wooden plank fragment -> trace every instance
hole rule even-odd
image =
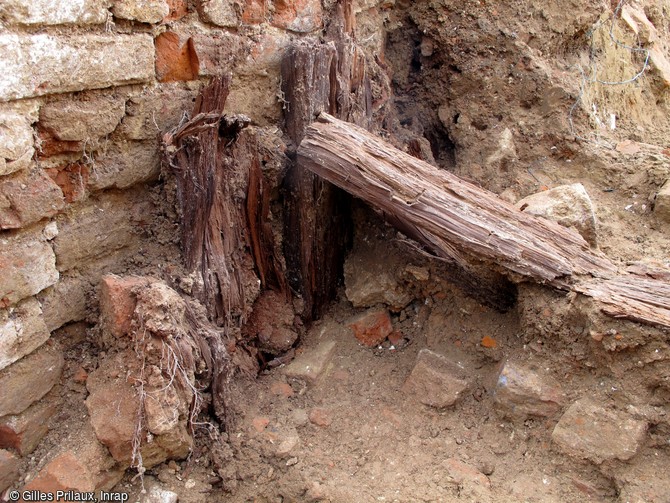
[[[438,169],[397,149],[363,129],[323,113],[308,129],[297,153],[299,164],[353,195],[367,202],[387,216],[388,220],[436,254],[460,264],[489,264],[517,281],[529,279],[563,289],[576,291],[592,297],[602,303],[604,313],[670,328],[670,287],[663,281],[618,273],[616,266],[601,253],[593,250],[577,232],[551,221],[521,212],[492,193],[462,180],[449,172]]]

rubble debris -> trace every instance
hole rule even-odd
[[[368,347],[376,347],[384,341],[393,331],[392,323],[389,315],[387,309],[373,309],[368,310],[353,318],[347,323],[360,343]]]
[[[552,434],[552,439],[559,448],[571,456],[590,460],[597,464],[614,459],[625,461],[635,456],[644,441],[647,430],[647,422],[634,419],[626,413],[602,407],[592,399],[587,397],[574,402],[566,411],[557,424]]]
[[[566,397],[559,383],[550,377],[542,374],[526,365],[512,361],[506,361],[503,365],[498,376],[494,393],[494,400],[506,414],[515,417],[535,416],[550,417],[560,411],[566,401]]]
[[[463,378],[465,371],[455,363],[443,356],[428,349],[421,349],[419,353],[414,367],[402,388],[403,392],[426,405],[441,409],[452,405],[460,399],[469,386],[468,382]]]
[[[335,353],[336,345],[335,340],[322,340],[316,347],[306,351],[297,357],[282,370],[288,378],[301,379],[313,384],[316,383],[326,370]]]

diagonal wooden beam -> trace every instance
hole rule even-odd
[[[516,281],[530,280],[589,295],[604,304],[603,311],[610,315],[670,327],[670,307],[667,283],[653,279],[642,279],[626,274],[619,274],[615,265],[602,253],[592,249],[577,232],[551,221],[521,212],[492,193],[467,182],[444,170],[438,169],[397,149],[365,130],[324,113],[309,126],[297,152],[299,164],[382,212],[403,231],[438,255],[463,264],[489,264]]]

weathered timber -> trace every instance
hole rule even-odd
[[[286,196],[285,235],[291,238],[284,241],[284,249],[291,286],[302,295],[305,305],[303,316],[309,320],[319,316],[328,302],[335,296],[350,232],[349,195],[292,162],[284,181],[284,191]],[[362,124],[369,122],[370,98],[370,84],[365,71],[365,62],[360,51],[348,37],[342,36],[339,40],[327,43],[299,42],[289,48],[282,61],[282,88],[286,105],[284,111],[285,129],[295,148],[300,143],[307,127],[322,110]]]
[[[299,164],[373,206],[404,232],[424,245],[434,253],[467,268],[469,264],[489,264],[517,280],[528,279],[588,295],[601,302],[605,313],[670,328],[669,286],[661,281],[617,274],[617,268],[602,253],[592,250],[583,238],[575,231],[548,220],[527,215],[489,192],[400,151],[363,129],[323,113],[308,129],[297,153]]]
[[[182,246],[187,269],[199,272],[203,282],[200,299],[208,309],[210,317],[220,325],[237,326],[243,322],[256,294],[247,291],[248,287],[257,283],[256,272],[263,286],[271,286],[287,293],[284,277],[274,250],[272,233],[267,222],[269,207],[269,191],[265,190],[259,161],[257,140],[254,133],[246,129],[250,121],[245,116],[226,116],[223,111],[229,88],[229,77],[219,77],[203,90],[196,103],[192,118],[164,136],[163,144],[168,163],[176,177],[178,202],[181,216]]]
[[[223,111],[230,83],[229,77],[217,77],[203,90],[195,104],[192,118],[163,136],[164,161],[176,178],[178,208],[181,219],[181,241],[186,267],[202,278],[202,289],[195,288],[194,294],[207,309],[207,316],[224,329],[220,331],[208,329],[200,318],[206,316],[189,308],[187,315],[193,339],[197,342],[207,363],[205,380],[210,381],[215,414],[224,424],[228,419],[226,412],[226,385],[233,370],[252,374],[256,368],[255,359],[241,346],[230,356],[226,345],[234,344],[259,288],[258,284],[289,294],[269,223],[270,195],[259,161],[257,137],[245,116],[226,116]]]

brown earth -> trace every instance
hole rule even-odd
[[[197,420],[195,446],[188,460],[158,464],[140,477],[131,469],[114,490],[131,493],[131,501],[147,501],[153,487],[178,494],[180,503],[211,501],[254,502],[306,501],[655,502],[670,502],[670,349],[667,331],[603,317],[589,301],[535,285],[519,284],[517,304],[506,314],[490,309],[447,281],[443,264],[426,257],[368,209],[357,206],[355,236],[338,297],[324,317],[305,330],[282,300],[269,295],[257,301],[267,314],[253,317],[248,331],[266,333],[258,378],[239,376],[231,383],[228,400],[231,422],[223,432],[206,410]],[[639,261],[660,268],[670,268],[670,224],[654,213],[655,196],[670,175],[667,75],[653,62],[633,83],[617,85],[583,82],[578,66],[608,82],[629,80],[643,67],[645,58],[612,42],[609,35],[616,3],[592,0],[562,2],[402,1],[359,3],[357,40],[378,59],[393,83],[392,116],[411,137],[420,137],[431,161],[512,201],[560,185],[582,182],[595,207],[598,247],[622,268]],[[108,348],[100,348],[96,316],[58,331],[56,336],[67,352],[61,395],[65,403],[52,421],[52,431],[21,467],[26,474],[44,465],[55,446],[77,449],[89,439],[86,378],[105,359]],[[170,278],[187,295],[189,282],[175,247],[174,209],[166,204],[146,232],[155,238],[154,246],[128,261],[127,272]],[[604,416],[581,414],[579,422],[604,421],[605,427],[630,423],[643,433],[638,437],[627,431],[574,447],[552,435],[567,408],[582,398],[592,399]],[[349,325],[369,307],[389,312],[394,332],[374,348],[361,344]],[[383,263],[392,283],[380,283],[380,297],[352,307],[352,279]],[[336,343],[317,378],[300,374],[290,362],[272,360],[293,345],[298,363],[331,341]],[[656,46],[667,54],[670,4],[649,1],[643,9],[660,34]],[[443,356],[418,385],[406,385],[424,348]],[[521,397],[505,395],[500,385],[502,368],[519,373]],[[462,381],[453,404],[430,406],[430,395]],[[611,33],[631,45],[636,39],[618,18]],[[172,201],[170,180],[154,189],[156,202]],[[575,439],[591,434],[567,425]],[[632,456],[616,451],[631,442]],[[610,114],[616,114],[616,129],[610,129]]]

